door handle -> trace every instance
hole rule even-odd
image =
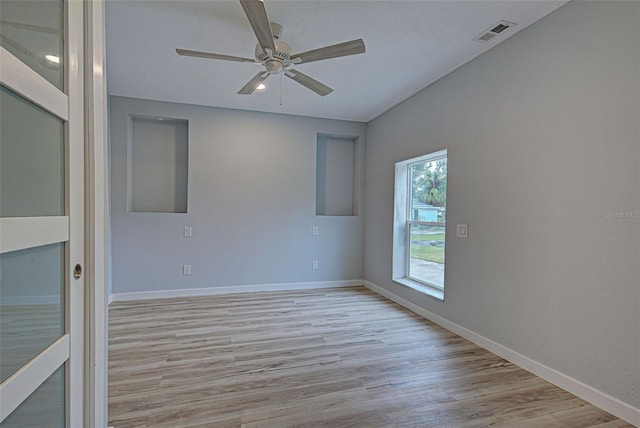
[[[82,267],[80,264],[76,264],[73,271],[73,278],[77,280],[81,278],[82,272]]]

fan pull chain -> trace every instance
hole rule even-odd
[[[280,87],[280,106],[283,106],[283,76],[284,72],[281,72],[280,74],[281,78]]]

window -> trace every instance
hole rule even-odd
[[[446,229],[447,157],[447,150],[441,151],[399,162],[395,165],[395,196],[393,258],[393,280],[440,299],[444,298],[444,280]]]

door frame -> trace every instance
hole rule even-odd
[[[107,372],[108,362],[108,288],[109,256],[108,245],[110,233],[108,187],[108,159],[106,70],[105,25],[105,0],[94,0],[84,2],[85,71],[84,75],[85,105],[85,266],[86,270],[84,382],[85,387],[84,406],[84,427],[106,427],[108,422],[108,377]]]

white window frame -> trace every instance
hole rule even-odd
[[[395,163],[394,222],[392,252],[392,280],[398,283],[411,288],[439,300],[444,301],[444,286],[429,283],[409,276],[410,253],[410,224],[430,226],[445,226],[445,243],[446,241],[446,223],[410,220],[411,204],[411,180],[410,167],[415,164],[439,160],[447,158],[447,149],[438,151]]]

